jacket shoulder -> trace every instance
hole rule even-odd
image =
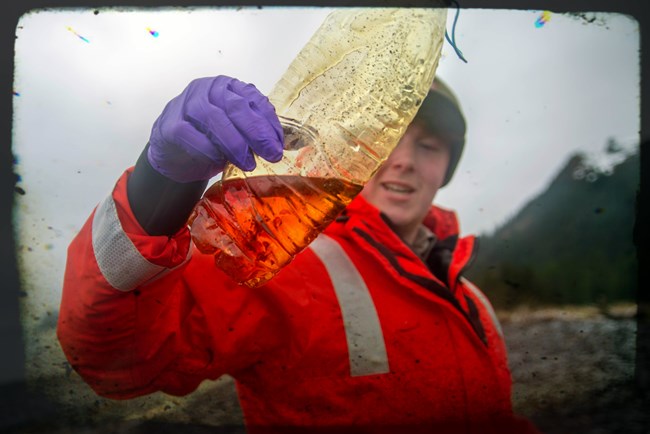
[[[503,339],[503,332],[497,315],[491,303],[486,295],[473,283],[466,278],[461,276],[458,283],[464,288],[466,294],[473,299],[481,311],[484,312],[486,317],[490,319],[496,330]]]

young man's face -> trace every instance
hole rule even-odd
[[[438,189],[442,186],[450,158],[449,143],[434,135],[427,130],[423,123],[416,119],[408,128],[395,149],[381,168],[362,190],[362,196],[390,218],[398,235],[408,243],[412,242],[419,226],[428,212]]]

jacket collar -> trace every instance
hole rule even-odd
[[[431,272],[439,279],[445,283],[451,291],[455,292],[456,285],[463,272],[470,264],[475,254],[476,240],[474,236],[459,238],[459,226],[456,212],[437,206],[433,205],[422,223],[436,235],[436,242],[428,257],[424,261]],[[386,231],[386,225],[391,226],[390,220],[371,204],[361,195],[357,195],[337,220],[347,222],[349,219],[354,226],[363,225],[376,241],[386,246],[398,256],[404,257],[413,253],[409,247],[392,231]]]
[[[443,240],[450,237],[459,235],[459,226],[456,214],[453,210],[448,210],[433,204],[423,222],[423,224],[433,232],[437,239]],[[379,219],[390,226],[390,222],[386,216],[382,214],[379,210],[367,201],[360,193],[347,207],[343,215],[353,216],[358,216],[367,221],[371,222]]]
[[[417,259],[417,255],[402,241],[394,231],[390,230],[390,221],[375,207],[359,194],[347,207],[334,223],[327,228],[326,232],[344,237],[361,238],[374,251],[386,258],[397,273],[451,303],[468,319],[482,341],[486,342],[483,329],[469,305],[470,301],[463,291],[457,291],[459,279],[474,255],[475,240],[473,236],[459,238],[456,213],[433,205],[424,223],[435,235],[437,239],[427,258],[422,261]],[[425,268],[430,273],[424,273]]]

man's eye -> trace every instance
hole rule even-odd
[[[440,150],[440,146],[437,144],[422,142],[421,142],[417,145],[421,148],[428,151],[436,151]]]

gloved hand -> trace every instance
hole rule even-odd
[[[246,172],[256,167],[253,153],[271,162],[279,161],[282,157],[283,143],[283,131],[273,106],[254,86],[226,76],[218,76],[193,80],[182,93],[170,101],[153,125],[147,157],[152,167],[161,174],[177,182],[183,183],[209,179],[222,171],[228,160]]]

